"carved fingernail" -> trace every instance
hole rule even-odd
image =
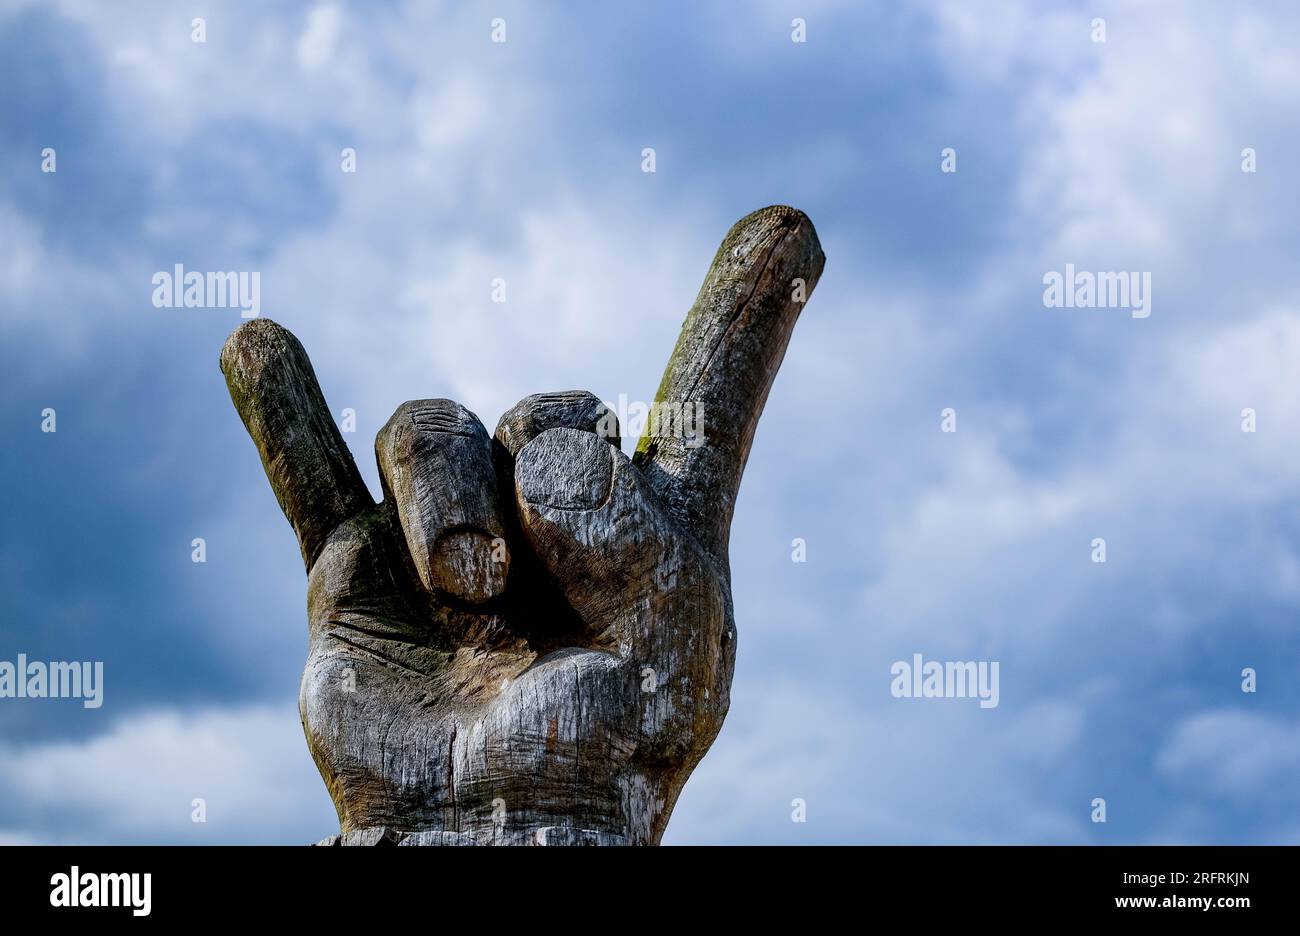
[[[448,533],[436,543],[429,556],[429,583],[432,587],[471,602],[479,603],[499,595],[505,590],[510,558],[504,539],[479,530],[462,530]]]
[[[556,428],[572,428],[594,433],[616,447],[620,445],[620,431],[618,417],[595,395],[586,391],[564,391],[535,394],[527,397],[502,416],[496,430],[495,437],[511,456],[517,456],[522,447],[545,431]]]
[[[505,526],[499,507],[489,438],[478,419],[467,409],[449,400],[423,400],[404,403],[376,438],[376,450],[387,497],[392,496],[411,558],[425,586],[471,602],[482,602],[503,592],[510,558],[502,537]]]
[[[613,447],[591,433],[562,428],[550,430],[540,435],[521,450],[516,465],[516,485],[521,498],[534,506],[565,510],[593,510],[604,504],[610,493],[615,462]]]

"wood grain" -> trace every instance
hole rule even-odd
[[[619,424],[597,397],[582,390],[535,394],[505,413],[491,439],[476,416],[450,400],[418,400],[401,405],[375,440],[385,500],[373,503],[332,420],[306,354],[291,333],[264,318],[245,323],[229,339],[220,358],[230,392],[299,542],[308,570],[308,658],[299,693],[306,741],[339,813],[340,832],[320,845],[575,845],[658,844],[684,784],[718,734],[729,706],[737,643],[726,546],[731,516],[754,431],[801,307],[820,276],[825,261],[810,221],[795,209],[773,206],[739,221],[722,242],[663,377],[658,402],[703,406],[703,436],[687,437],[665,423],[651,424],[631,460],[619,450]]]

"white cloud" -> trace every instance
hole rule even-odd
[[[343,23],[343,10],[336,4],[318,4],[309,12],[306,25],[298,40],[296,51],[298,63],[304,69],[310,71],[318,69],[329,61],[334,54]]]
[[[763,843],[1052,842],[1084,840],[1084,810],[1043,796],[1039,786],[1044,776],[1059,778],[1077,752],[1084,728],[1084,712],[1079,703],[1045,699],[1016,710],[984,710],[965,702],[897,700],[888,696],[888,669],[861,672],[858,686],[811,686],[786,680],[765,686],[741,685],[719,742],[688,783],[665,837],[666,845],[732,841],[741,830],[745,840]],[[807,823],[792,821],[792,801],[799,797],[807,806]]]
[[[1236,523],[1300,491],[1300,450],[1288,437],[1300,414],[1291,389],[1300,325],[1285,263],[1247,280],[1217,257],[1237,237],[1265,250],[1289,248],[1289,200],[1266,198],[1280,172],[1244,182],[1236,163],[1241,145],[1261,145],[1261,167],[1281,166],[1273,129],[1293,122],[1295,60],[1271,18],[1107,3],[1108,44],[1088,41],[1091,14],[1009,3],[995,14],[960,0],[933,6],[937,60],[958,96],[968,82],[1008,95],[1004,130],[1021,142],[1013,187],[1019,210],[999,254],[957,287],[870,282],[855,266],[857,215],[821,226],[830,266],[799,328],[758,436],[732,543],[742,650],[732,718],[682,799],[670,841],[797,840],[799,835],[888,841],[1069,840],[1082,836],[1080,804],[1058,802],[1063,775],[1090,722],[1082,686],[1063,685],[1060,697],[1023,695],[1025,676],[1075,651],[1072,615],[1122,575],[1158,582],[1195,577],[1293,600],[1300,594],[1300,555],[1264,538],[1236,564],[1208,555],[1221,513]],[[446,395],[462,400],[488,423],[525,393],[582,386],[606,397],[650,395],[727,218],[722,177],[715,203],[608,178],[593,155],[627,142],[574,122],[568,86],[538,56],[547,23],[511,21],[511,43],[486,57],[464,37],[488,43],[485,17],[408,5],[384,21],[345,16],[331,4],[280,21],[247,6],[209,9],[209,44],[197,47],[171,6],[64,4],[112,64],[105,95],[165,181],[168,148],[191,143],[228,119],[255,120],[311,140],[336,209],[317,226],[274,235],[262,263],[265,313],[294,329],[309,350],[332,407],[358,409],[354,454],[377,492],[370,437],[405,398]],[[80,827],[98,839],[242,839],[280,821],[304,842],[332,831],[332,816],[290,708],[139,716],[90,741],[3,750],[0,784],[48,815],[93,810]],[[23,321],[37,326],[56,303],[68,312],[47,322],[57,340],[131,326],[102,316],[103,297],[148,289],[110,268],[90,268],[39,245],[39,230],[0,204],[0,277]],[[864,660],[888,661],[922,644],[999,658],[1020,681],[994,716],[960,708],[863,703]],[[1181,725],[1160,756],[1163,771],[1185,783],[1206,768],[1212,789],[1235,794],[1293,764],[1292,755],[1236,751],[1233,732],[1292,751],[1295,731],[1286,721],[1213,714]],[[1143,324],[1077,309],[1057,330],[1031,330],[1042,270],[1091,256],[1158,266],[1154,317]],[[1084,682],[1123,673],[1115,645],[1167,637],[1168,659],[1203,622],[1170,591],[1156,620],[1122,620],[1098,666],[1067,677]],[[242,542],[251,555],[279,528],[282,554],[293,560],[293,544],[264,486],[257,497],[232,495],[227,516],[202,523],[213,544]],[[851,191],[859,150],[831,135],[803,153],[825,192]],[[301,580],[276,568],[260,583],[280,628],[300,627]],[[980,367],[1015,344],[1028,375],[988,400]],[[146,230],[162,240],[221,220],[158,204]],[[771,553],[785,563],[792,535],[810,537],[806,581],[766,574]],[[717,41],[752,68],[756,32],[725,28]],[[232,655],[255,647],[262,615],[223,636]],[[758,27],[788,50],[788,17],[772,5]],[[1033,435],[1091,421],[1074,449]],[[209,828],[188,823],[196,784],[209,788]],[[1087,561],[1092,536],[1109,537],[1113,563],[1102,571]],[[831,8],[809,20],[811,53],[841,14]],[[787,641],[799,644],[801,667],[771,685]],[[222,226],[206,236],[237,247],[259,238]],[[938,409],[958,405],[959,433],[939,433]],[[788,822],[792,797],[809,798],[809,827]],[[337,172],[340,147],[358,147],[359,172]],[[242,591],[212,586],[238,622]],[[1259,433],[1240,433],[1240,408],[1258,409]],[[490,281],[507,280],[508,303],[490,302]],[[238,152],[253,177],[259,149]]]
[[[48,841],[48,828],[55,827],[62,842],[310,843],[337,831],[337,819],[305,745],[295,705],[280,705],[191,712],[161,711],[130,716],[104,733],[83,740],[0,746],[0,786],[8,800],[24,802],[24,812],[41,820],[35,827],[0,830],[0,837]],[[206,799],[207,823],[192,822],[194,798]]]
[[[1259,796],[1293,795],[1294,780],[1300,770],[1300,722],[1253,712],[1227,709],[1203,712],[1182,721],[1174,727],[1157,757],[1158,768],[1185,789],[1248,801]]]

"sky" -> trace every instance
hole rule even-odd
[[[798,325],[753,446],[732,529],[731,560],[739,646],[730,715],[684,791],[664,843],[1294,843],[1300,840],[1300,290],[1296,283],[1300,9],[1291,3],[1027,2],[482,3],[4,2],[0,7],[0,480],[9,492],[0,522],[0,659],[103,661],[103,706],[70,699],[0,699],[0,843],[307,843],[337,832],[337,818],[303,741],[296,700],[307,645],[301,555],[229,399],[216,359],[239,308],[155,308],[152,275],[173,269],[258,271],[262,313],[291,329],[308,350],[333,413],[355,410],[356,431],[345,436],[373,493],[379,492],[372,437],[403,400],[449,396],[488,424],[528,393],[584,387],[607,401],[649,399],[717,244],[733,221],[766,204],[794,204],[815,223],[828,263]],[[1000,701],[895,698],[891,666],[913,659],[998,662]],[[1150,313],[1044,305],[1044,274],[1074,269],[1150,273]]]

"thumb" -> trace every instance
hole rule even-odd
[[[658,640],[651,632],[653,622],[664,621],[666,629],[683,634],[699,627],[721,631],[726,605],[716,572],[697,545],[665,511],[641,473],[621,451],[592,433],[559,427],[542,433],[526,445],[517,456],[515,482],[520,519],[526,538],[597,642],[610,647]]]
[[[516,462],[516,499],[525,536],[587,628],[595,647],[615,654],[640,681],[637,741],[639,756],[661,763],[694,765],[715,738],[728,708],[736,645],[728,594],[717,567],[704,555],[702,548],[671,519],[643,476],[622,452],[590,432],[559,428],[542,433],[522,448]]]

